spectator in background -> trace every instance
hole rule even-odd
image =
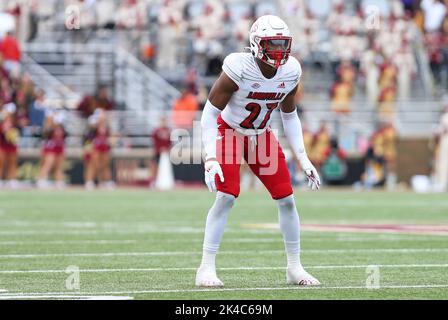
[[[395,112],[395,105],[397,93],[396,86],[391,82],[387,83],[389,84],[383,86],[378,99],[378,115],[381,121],[390,121],[394,120]]]
[[[37,187],[43,189],[49,188],[50,186],[48,179],[49,174],[53,171],[54,173],[54,177],[55,187],[59,189],[65,188],[63,168],[64,158],[64,148],[66,133],[63,122],[64,122],[64,116],[62,112],[47,112],[42,135],[43,141],[43,145],[41,159],[41,167],[38,176]]]
[[[0,105],[14,101],[13,100],[13,89],[8,75],[7,74],[3,76],[0,72]]]
[[[318,170],[319,170],[325,159],[327,150],[330,146],[330,134],[327,122],[321,120],[320,128],[314,136],[312,147],[312,151],[310,157]]]
[[[4,58],[2,53],[0,51],[0,80],[3,79],[9,79],[9,75],[7,70],[6,69],[4,65]]]
[[[347,173],[347,168],[346,155],[344,151],[339,146],[337,139],[335,137],[331,138],[329,149],[328,147],[325,153],[325,159],[321,168],[322,175],[326,183],[330,185],[341,185],[346,177]]]
[[[206,52],[206,63],[205,76],[218,76],[222,70],[223,57],[223,53],[224,49],[221,43],[217,41],[211,41],[208,46]]]
[[[393,62],[390,57],[385,57],[384,61],[380,68],[380,73],[379,84],[380,90],[381,90],[391,85],[395,86],[396,85],[397,75],[397,68],[395,64]]]
[[[383,144],[384,157],[386,168],[386,184],[389,189],[390,190],[394,188],[397,182],[396,173],[397,146],[396,131],[392,123],[393,122],[387,122],[382,125],[381,131]]]
[[[384,158],[381,156],[376,154],[372,145],[368,150],[364,158],[364,166],[365,168],[363,173],[361,176],[361,181],[355,183],[355,187],[370,189],[374,187],[379,187],[384,185],[385,177],[385,171]]]
[[[253,17],[252,17],[248,14],[243,17],[237,21],[234,28],[233,29],[233,35],[237,41],[238,43],[238,48],[237,46],[238,51],[243,51],[243,50],[247,45],[247,30],[249,30],[251,26],[254,21]]]
[[[17,189],[19,186],[17,179],[17,149],[20,136],[20,133],[16,126],[15,117],[16,107],[14,103],[9,103],[4,105],[0,111],[0,182],[4,177],[7,182],[6,186],[12,189]]]
[[[374,154],[378,157],[382,157],[382,164],[384,167],[383,177],[385,181],[387,181],[388,188],[392,189],[396,183],[396,159],[397,155],[396,144],[396,132],[394,127],[391,122],[386,121],[381,123],[378,130],[372,135],[371,140],[371,145],[373,149]]]
[[[28,114],[29,108],[35,98],[34,85],[29,75],[25,73],[21,78],[14,81],[16,87],[14,92],[13,99],[17,107],[16,115],[17,119],[17,124],[21,130],[27,126],[29,121],[28,119],[29,115]]]
[[[446,14],[446,6],[442,0],[422,0],[421,5],[424,15],[424,30],[427,32],[438,32],[440,29],[444,18]]]
[[[19,34],[21,31],[22,26],[21,22],[22,10],[21,5],[24,5],[20,3],[21,1],[16,0],[14,1],[9,1],[8,6],[7,12],[13,16],[15,20],[15,26],[16,34]]]
[[[197,98],[199,105],[200,110],[204,110],[203,109],[206,103],[210,89],[204,85],[203,85],[199,87],[198,91]]]
[[[120,0],[120,4],[116,11],[116,23],[119,28],[128,29],[142,29],[145,25],[147,21],[146,10],[146,5],[145,1],[129,0],[121,1]]]
[[[160,120],[159,126],[153,131],[151,136],[153,141],[154,151],[154,155],[153,159],[151,163],[151,167],[152,177],[151,186],[153,186],[157,177],[160,157],[163,152],[169,152],[171,145],[171,140],[170,138],[171,134],[171,130],[168,126],[167,119],[164,115]]]
[[[114,103],[109,97],[108,89],[106,85],[99,85],[94,95],[92,96],[85,96],[80,103],[77,108],[83,117],[87,118],[92,115],[97,109],[101,109],[105,111],[109,111],[114,109]]]
[[[116,4],[112,1],[106,0],[96,0],[97,24],[99,28],[110,29],[114,29],[115,27]]]
[[[413,78],[417,71],[417,65],[413,54],[407,42],[408,41],[403,40],[401,47],[395,56],[395,63],[398,69],[397,74],[397,94],[398,99],[403,100],[407,100],[410,96],[411,86],[411,82]]]
[[[345,114],[343,113],[349,113],[351,109],[350,105],[353,94],[353,88],[351,84],[347,82],[341,80],[337,80],[331,89],[330,95],[331,99],[331,107],[333,112]]]
[[[361,69],[364,76],[365,82],[366,93],[368,102],[372,104],[376,104],[378,97],[378,82],[380,74],[379,68],[377,64],[379,55],[378,50],[372,46],[363,54],[361,65]]]
[[[176,128],[180,128],[191,129],[198,110],[199,106],[196,96],[192,93],[186,88],[184,88],[180,98],[176,100],[172,109],[172,122]]]
[[[397,67],[390,58],[386,58],[380,69],[379,88],[380,92],[378,98],[378,113],[381,121],[392,121],[395,114],[395,104],[397,96],[397,74],[398,72]]]
[[[30,104],[28,112],[29,116],[29,124],[33,129],[33,133],[39,133],[39,129],[43,127],[45,118],[45,112],[47,108],[45,105],[45,91],[40,89],[36,91],[35,96],[35,100]]]
[[[143,62],[151,68],[154,68],[155,64],[156,51],[156,47],[154,43],[149,41],[144,44],[143,45],[141,51],[141,58]]]
[[[173,69],[177,63],[178,43],[183,40],[183,33],[185,30],[185,25],[182,20],[182,13],[176,5],[176,1],[163,1],[157,17],[158,22],[157,57],[156,65],[158,70],[162,70]]]
[[[194,68],[189,68],[187,72],[185,83],[185,86],[187,90],[196,95],[198,94],[198,87],[197,83],[198,81],[198,77],[197,70]]]
[[[417,10],[418,1],[416,0],[401,0],[402,4],[403,2],[403,7],[406,12],[408,12],[413,17]]]
[[[21,67],[20,68],[21,52],[20,47],[17,41],[13,35],[12,32],[8,32],[4,38],[0,40],[0,53],[2,54],[4,61],[4,68],[9,72],[12,77],[18,77],[20,73]]]

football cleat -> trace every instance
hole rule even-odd
[[[322,284],[317,280],[317,279],[312,276],[301,267],[299,268],[288,268],[286,273],[287,283],[289,284],[306,286],[309,285],[313,285],[313,286]]]
[[[224,283],[217,277],[215,269],[210,267],[204,267],[202,266],[197,270],[195,284],[200,287],[223,287]]]

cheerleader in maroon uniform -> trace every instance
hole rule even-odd
[[[106,113],[102,109],[97,109],[93,115],[88,119],[91,126],[91,130],[88,141],[90,145],[89,152],[89,157],[86,175],[86,188],[91,190],[94,186],[94,180],[97,178],[101,186],[110,189],[115,188],[115,184],[112,180],[112,177],[110,163],[110,153],[111,149],[110,142],[110,134],[107,123]]]
[[[53,172],[55,185],[59,190],[65,187],[63,165],[65,157],[64,154],[64,148],[66,133],[63,123],[64,118],[62,112],[56,113],[51,112],[47,114],[43,130],[43,145],[41,159],[41,165],[38,178],[37,185],[38,188],[49,188],[48,178],[50,173]]]
[[[158,173],[159,163],[162,152],[169,152],[171,145],[170,134],[171,136],[171,130],[168,126],[167,118],[164,115],[160,120],[160,124],[152,133],[152,137],[154,148],[155,153],[151,163],[152,180],[149,187],[155,186],[155,181],[157,177]]]
[[[17,157],[18,147],[17,147],[20,134],[15,124],[15,114],[16,108],[14,103],[9,103],[4,105],[1,111],[0,120],[0,182],[4,177],[7,181],[7,187],[14,189],[18,188],[17,173]]]

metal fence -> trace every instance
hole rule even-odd
[[[54,88],[56,83],[82,95],[94,93],[98,84],[103,84],[109,87],[113,98],[122,109],[133,110],[167,110],[171,107],[173,102],[180,94],[178,90],[127,51],[112,44],[41,43],[32,43],[25,44],[23,51],[25,56],[24,62],[24,69],[28,71],[36,82],[44,76],[53,78],[53,83],[44,84],[44,89]],[[73,107],[74,103],[67,103],[66,106]]]

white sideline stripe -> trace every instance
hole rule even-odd
[[[52,240],[44,241],[46,240],[38,241],[0,241],[0,245],[25,245],[46,244],[44,245],[59,244],[63,245],[66,244],[128,244],[145,243],[153,241],[146,239],[142,239],[140,240]],[[273,239],[251,239],[247,238],[235,239],[227,239],[226,242],[233,243],[278,243],[276,242],[282,243],[283,241],[281,237]],[[182,242],[202,243],[203,239],[199,238],[195,239],[182,240]],[[164,240],[160,243],[179,243],[179,240]],[[307,242],[314,242],[315,240],[324,241],[320,239],[308,239]]]
[[[46,244],[44,245],[59,244],[63,245],[66,244],[130,244],[147,243],[155,240],[152,239],[134,239],[132,240],[39,240],[35,241],[31,240],[27,241],[0,241],[0,245],[27,245]],[[325,237],[319,238],[313,238],[307,237],[301,241],[308,243],[315,242],[382,242],[386,241],[388,242],[393,240],[402,241],[410,241],[414,242],[419,241],[431,241],[435,242],[440,241],[447,241],[439,236],[433,238],[431,237],[427,238],[419,237],[417,241],[415,238],[409,238],[397,237],[391,236],[393,237],[378,237],[374,238],[362,237],[349,237],[329,238]],[[225,240],[226,243],[282,243],[283,239],[280,236],[275,238],[231,238]],[[198,238],[196,239],[185,239],[181,242],[201,243],[204,238]],[[178,243],[179,240],[166,239],[160,242],[163,243]]]
[[[89,253],[65,253],[43,254],[8,254],[0,255],[0,259],[19,258],[56,257],[105,257],[128,256],[165,256],[188,255],[200,255],[203,253],[199,251],[190,252],[180,251],[160,251],[158,252],[123,252]],[[448,248],[413,248],[391,249],[363,248],[365,249],[318,249],[302,250],[303,253],[371,253],[375,252],[380,253],[406,253],[429,252],[448,252]],[[219,254],[236,254],[234,255],[243,254],[259,254],[260,250],[248,250],[244,251],[223,251]],[[266,253],[275,254],[283,254],[285,250],[261,250],[265,255]]]
[[[199,228],[195,229],[189,228],[172,228],[168,230],[161,228],[153,228],[149,229],[145,228],[132,228],[110,229],[83,229],[75,230],[71,229],[65,230],[34,230],[30,229],[26,230],[22,229],[14,230],[0,230],[0,236],[11,236],[34,235],[98,235],[107,234],[120,235],[129,235],[140,234],[144,235],[174,233],[189,234],[203,234],[205,228]],[[230,229],[225,232],[231,234],[257,234],[276,235],[280,234],[278,230],[262,229]],[[304,231],[309,232],[309,236],[313,235],[314,231]],[[328,232],[329,235],[332,232]]]
[[[155,272],[178,271],[194,271],[198,268],[190,267],[180,267],[176,268],[121,268],[99,269],[81,269],[80,272],[91,273],[123,272]],[[405,264],[383,265],[374,265],[381,268],[448,268],[448,264]],[[50,269],[48,270],[0,270],[0,274],[42,273],[66,273],[66,270],[54,269]],[[320,265],[316,266],[307,266],[306,269],[347,269],[366,268],[371,265]],[[247,270],[251,271],[258,270],[285,270],[287,267],[278,267],[273,266],[269,267],[227,267],[217,268],[217,270],[225,271],[234,270]]]
[[[181,289],[150,290],[137,290],[105,292],[94,293],[84,292],[81,294],[85,296],[91,295],[100,296],[110,295],[133,294],[158,293],[181,293],[204,292],[223,292],[246,291],[280,291],[303,290],[345,290],[362,289],[372,291],[384,289],[415,289],[438,288],[448,288],[448,284],[432,284],[428,285],[384,285],[377,289],[371,289],[364,286],[300,286],[278,287],[263,287],[241,288],[215,288]],[[10,295],[25,296],[36,296],[49,295],[53,296],[60,295],[66,295],[68,292],[27,293],[15,292]]]
[[[43,244],[47,245],[54,244],[128,244],[146,243],[155,240],[151,239],[144,239],[102,240],[39,240],[35,241],[31,240],[27,241],[14,241],[16,240],[8,241],[0,241],[0,245],[30,245]],[[416,241],[415,237],[411,238],[401,237],[399,234],[398,236],[380,237],[340,237],[336,238],[324,237],[319,238],[307,237],[301,241],[308,243],[312,242],[372,242],[396,240],[403,241]],[[280,234],[278,237],[272,238],[230,238],[224,241],[227,243],[279,243],[284,242]],[[435,237],[427,237],[425,238],[420,236],[417,241],[447,241],[439,236]],[[181,242],[186,242],[199,243],[203,241],[203,238],[198,238],[196,239],[185,239]],[[180,240],[166,239],[160,242],[163,243],[178,243]]]
[[[47,295],[49,294],[36,295],[32,294],[28,295],[23,294],[9,295],[0,295],[0,300],[4,300],[27,299],[54,299],[52,298],[61,299],[68,299],[91,300],[133,300],[133,297],[127,296],[114,296],[104,295],[100,296],[90,295],[65,295],[53,294]]]
[[[0,245],[24,245],[28,244],[32,245],[39,244],[47,244],[45,245],[52,244],[129,244],[136,243],[139,241],[137,240],[50,240],[46,241],[44,240],[40,241],[36,241],[30,240],[32,241],[0,241]]]
[[[15,236],[38,235],[101,235],[105,234],[122,235],[128,235],[141,234],[145,235],[152,234],[171,234],[175,233],[188,234],[204,234],[204,228],[190,229],[173,228],[168,230],[160,229],[162,228],[146,229],[140,229],[131,229],[127,230],[119,229],[95,229],[63,230],[65,231],[56,230],[52,231],[46,230],[0,230],[0,236]],[[240,230],[237,229],[233,230],[226,230],[227,235],[232,233],[241,234],[242,232],[250,234],[278,234],[278,230],[260,230],[254,229]]]

